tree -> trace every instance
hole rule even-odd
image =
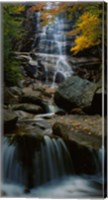
[[[54,3],[52,2],[51,6],[49,9],[45,9],[46,5],[46,3],[37,3],[37,5],[36,6],[32,6],[31,9],[40,11],[41,13],[41,17],[40,17],[42,21],[42,25],[45,25],[54,21],[55,17],[61,13],[65,13],[70,21],[74,18],[75,18],[76,23],[74,24],[74,28],[71,29],[73,30],[66,34],[68,34],[69,35],[75,35],[74,47],[73,47],[69,50],[71,51],[75,54],[85,49],[87,49],[94,46],[99,46],[97,45],[101,44],[102,29],[102,3],[97,2],[95,3],[91,3],[73,2],[64,2]]]
[[[101,19],[100,19],[95,15],[89,12],[84,12],[79,18],[79,19],[73,32],[75,34],[76,34],[75,44],[74,47],[71,48],[71,52],[72,50],[75,54],[79,52],[80,51],[81,51],[90,47],[99,45],[101,42],[101,36],[102,32],[100,24],[101,24]]]
[[[4,80],[8,85],[12,85],[16,84],[18,80],[22,77],[21,74],[19,66],[19,62],[15,60],[13,53],[13,50],[15,50],[15,45],[17,42],[17,41],[21,40],[21,39],[23,35],[22,22],[22,18],[20,18],[17,16],[21,14],[20,13],[24,11],[24,6],[19,4],[19,5],[4,4],[3,7],[3,31],[4,35],[3,42],[4,55],[3,53],[4,59]],[[12,15],[15,14],[15,16]]]

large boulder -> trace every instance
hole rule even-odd
[[[53,134],[62,138],[66,143],[70,151],[76,174],[77,173],[82,173],[93,174],[97,172],[97,166],[98,164],[98,169],[101,167],[97,159],[97,165],[96,162],[98,152],[101,147],[102,143],[102,137],[100,136],[88,134],[83,131],[77,130],[79,131],[73,131],[69,130],[68,124],[67,126],[62,123],[56,122],[53,126]]]
[[[56,122],[56,124],[55,122],[52,128],[53,130],[53,134],[60,137],[64,140],[67,140],[71,142],[72,144],[72,142],[77,144],[78,145],[84,146],[84,147],[93,149],[97,150],[97,149],[101,148],[102,142],[102,137],[100,135],[90,134],[85,132],[85,130],[83,130],[76,128],[78,129],[71,131],[73,130],[69,128],[68,125],[64,124],[60,122]]]
[[[72,76],[61,84],[55,94],[54,100],[55,98],[55,103],[60,107],[61,107],[66,110],[70,111],[75,108],[79,108],[85,112],[87,113],[91,113],[91,111],[93,99],[97,89],[98,89],[98,85],[89,81],[85,79],[80,78],[77,76]]]

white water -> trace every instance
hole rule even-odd
[[[37,24],[36,31],[36,36],[39,35],[38,51],[38,54],[45,54],[49,57],[50,54],[55,56],[56,54],[58,58],[54,60],[56,61],[55,62],[53,66],[51,66],[54,74],[53,75],[52,86],[55,86],[56,77],[58,73],[62,75],[64,78],[65,79],[71,76],[73,73],[72,69],[69,64],[66,58],[66,45],[67,41],[66,40],[66,36],[63,30],[64,30],[65,26],[64,17],[58,16],[54,19],[56,20],[50,24],[44,25],[46,26],[41,26],[40,21],[40,14],[38,11],[36,14],[36,20]],[[44,67],[46,75],[46,82],[50,81],[49,80],[48,74],[48,70],[47,63],[45,63]],[[46,8],[47,10],[51,8],[51,4],[52,3],[48,2]]]
[[[2,156],[3,160],[2,165],[3,171],[2,169],[3,173],[3,180],[7,183],[12,183],[25,184],[26,180],[26,176],[23,170],[22,169],[21,165],[17,159],[17,149],[15,145],[10,145],[7,138],[4,138],[3,147],[3,158]]]
[[[44,141],[45,142],[41,143],[41,148],[40,152],[36,152],[35,157],[35,163],[34,165],[36,170],[35,171],[34,180],[35,178],[35,184],[33,185],[38,185],[46,183],[49,181],[57,179],[67,174],[72,174],[73,170],[72,161],[70,155],[66,146],[62,139],[50,139],[46,134],[44,137]]]
[[[79,176],[65,176],[60,179],[55,181],[47,182],[49,183],[40,186],[31,190],[30,193],[26,194],[24,194],[24,186],[19,185],[7,184],[3,184],[2,187],[2,191],[4,192],[5,196],[12,197],[26,197],[51,198],[90,198],[101,197],[102,199],[102,195],[101,184],[97,181],[93,180],[93,176],[92,178],[88,176],[87,177]]]
[[[67,174],[73,173],[72,172],[72,163],[70,155],[66,146],[62,139],[51,139],[46,135],[45,137],[44,135],[44,140],[41,144],[40,150],[35,152],[34,161],[34,168],[33,177],[34,177],[33,181],[34,187],[37,186],[41,185],[48,182],[52,180],[55,180]],[[22,163],[19,159],[20,157],[18,153],[17,143],[15,144],[10,144],[8,138],[4,138],[3,143],[3,152],[2,161],[3,181],[5,187],[3,188],[7,191],[9,186],[9,194],[14,195],[14,191],[12,194],[11,192],[12,188],[11,187],[12,184],[15,184],[15,188],[19,190],[17,187],[18,184],[18,188],[21,184],[23,188],[26,185],[28,176],[24,173],[28,171],[22,167]],[[25,148],[27,148],[26,145]]]
[[[61,138],[57,139],[52,139],[45,135],[44,140],[41,144],[40,151],[35,151],[34,164],[34,186],[27,195],[24,191],[26,186],[27,176],[24,172],[25,170],[22,169],[21,164],[18,159],[17,145],[9,144],[8,139],[4,137],[3,152],[3,174],[4,174],[3,178],[3,182],[1,188],[4,196],[13,197],[19,196],[22,197],[30,197],[53,198],[72,198],[95,197],[102,197],[102,176],[98,172],[98,167],[96,175],[85,175],[79,176],[75,174],[75,171],[70,154],[65,144]],[[100,160],[102,160],[102,150],[98,150],[100,151],[96,154],[98,155]],[[98,161],[97,159],[97,164],[99,164]],[[93,163],[95,160],[93,158]]]

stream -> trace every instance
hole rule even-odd
[[[61,138],[56,139],[51,139],[45,135],[44,140],[41,144],[40,150],[34,152],[33,163],[33,169],[31,173],[30,171],[30,176],[33,177],[33,186],[30,188],[28,188],[28,171],[26,167],[23,167],[23,164],[20,159],[20,153],[18,149],[18,143],[14,144],[10,144],[8,139],[4,137],[3,148],[3,179],[2,192],[3,196],[13,197],[17,196],[24,197],[28,197],[51,198],[70,198],[91,197],[102,197],[102,189],[103,185],[102,184],[104,180],[102,180],[102,173],[99,169],[99,165],[101,169],[102,156],[102,152],[101,148],[97,153],[98,158],[97,163],[95,161],[96,157],[92,160],[96,167],[96,173],[91,175],[83,174],[80,175],[76,174],[73,161],[70,154],[65,144]],[[23,156],[24,161],[27,156],[26,151]],[[32,165],[32,163],[29,164]]]
[[[16,135],[14,142],[12,137],[8,136],[4,136],[2,139],[2,166],[3,172],[2,177],[1,192],[3,197],[20,197],[55,198],[100,198],[104,197],[103,190],[104,181],[103,170],[103,165],[104,149],[103,147],[97,150],[93,150],[88,147],[88,160],[92,158],[91,162],[94,168],[94,172],[90,174],[84,173],[77,173],[76,170],[75,164],[73,160],[73,153],[68,147],[67,142],[60,137],[53,137],[45,134],[42,139],[38,138],[38,142],[35,137],[33,132],[32,135],[21,135],[18,139]],[[36,59],[33,59],[30,55],[22,55],[22,58],[28,59],[31,66],[36,68],[33,72],[42,67],[44,68],[44,84],[49,84],[51,88],[55,88],[57,84],[59,84],[73,75],[73,70],[68,61],[67,56],[67,51],[66,49],[67,41],[64,29],[65,30],[66,19],[62,15],[58,15],[55,20],[54,23],[43,26],[40,25],[40,13],[36,11],[35,15],[36,25],[36,33],[32,48]],[[41,113],[36,115],[37,118],[42,118],[55,115],[55,111],[52,105],[49,105],[49,113]],[[46,8],[46,9],[50,9],[51,4],[48,2]],[[83,166],[87,169],[86,161]],[[78,158],[74,155],[74,159],[77,160]],[[80,146],[77,145],[80,150]],[[25,67],[26,71],[28,69]]]

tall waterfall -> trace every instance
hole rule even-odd
[[[53,76],[52,81],[54,86],[54,84],[57,78],[61,81],[71,76],[73,73],[72,69],[67,60],[66,45],[67,45],[66,34],[64,31],[65,29],[66,24],[64,16],[59,15],[59,16],[56,17],[54,22],[51,23],[44,26],[41,26],[40,16],[40,12],[36,12],[36,38],[33,45],[33,47],[34,49],[36,45],[36,48],[39,56],[41,56],[44,61],[44,66],[46,77],[46,82],[50,81],[49,80],[49,75],[51,70],[53,74]],[[50,2],[48,2],[46,8],[46,9],[50,9]]]

